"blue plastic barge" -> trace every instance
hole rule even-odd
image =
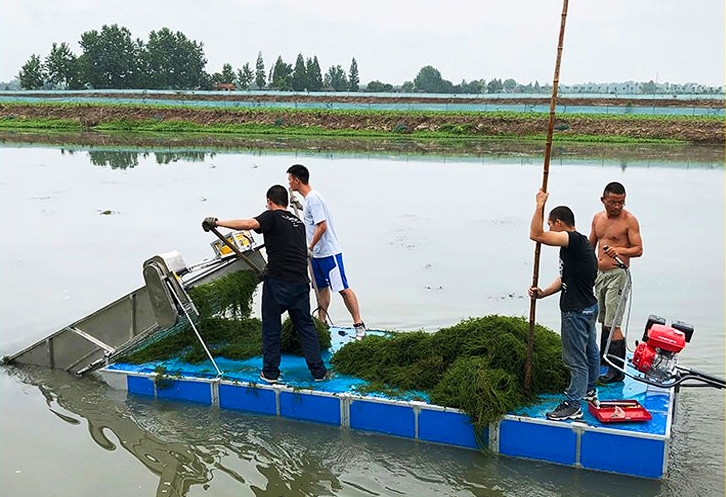
[[[379,395],[356,393],[356,387],[366,382],[341,374],[324,383],[314,383],[301,357],[283,356],[281,367],[283,371],[282,384],[269,385],[259,379],[261,357],[240,361],[216,360],[224,374],[220,377],[208,364],[200,366],[171,361],[136,365],[116,363],[99,370],[104,380],[114,388],[126,390],[133,395],[153,396],[159,399],[193,402],[217,407],[366,431],[477,450],[485,448],[499,455],[528,459],[592,470],[656,479],[664,477],[667,470],[668,453],[676,396],[672,391],[649,386],[626,378],[625,382],[599,389],[600,400],[635,399],[652,416],[649,421],[608,423],[600,421],[584,408],[584,419],[572,422],[550,421],[543,415],[561,400],[559,396],[544,397],[539,404],[505,416],[480,433],[475,432],[468,415],[456,409],[442,407],[418,400],[401,400]],[[333,348],[323,355],[326,359],[349,338],[339,336],[338,330],[351,337],[352,329],[332,328]]]

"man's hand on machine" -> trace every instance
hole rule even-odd
[[[607,245],[603,245],[603,252],[607,255],[614,259],[616,265],[621,268],[628,269],[626,265],[619,256],[617,252],[613,249]]]
[[[212,229],[217,227],[217,223],[218,219],[215,217],[208,217],[204,219],[202,223],[202,227],[205,232],[209,232]]]
[[[290,204],[294,207],[299,210],[303,210],[303,206],[302,203],[296,198],[297,197],[291,196],[290,200]]]

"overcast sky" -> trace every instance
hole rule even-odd
[[[307,58],[316,55],[324,72],[332,65],[341,65],[347,73],[353,56],[358,63],[361,85],[375,79],[396,85],[414,79],[421,67],[429,64],[440,70],[443,78],[456,83],[477,79],[512,78],[521,83],[552,82],[563,0],[448,1],[420,0],[369,0],[360,2],[281,0],[0,0],[0,81],[10,81],[34,52],[45,59],[53,43],[67,42],[77,56],[82,53],[78,42],[83,32],[114,24],[128,28],[134,37],[147,41],[150,31],[166,27],[204,44],[208,72],[219,72],[225,62],[239,70],[247,61],[254,67],[257,55],[261,50],[268,71],[278,56],[293,65],[299,52]],[[569,0],[560,76],[560,84],[627,81],[694,82],[717,86],[724,85],[724,0]]]

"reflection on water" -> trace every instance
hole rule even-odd
[[[164,440],[139,426],[134,417],[136,413],[127,406],[114,405],[107,396],[109,388],[88,378],[77,378],[61,372],[26,368],[22,370],[11,370],[20,380],[37,387],[45,398],[50,411],[63,421],[72,425],[86,423],[89,435],[100,447],[108,451],[115,451],[118,447],[109,437],[112,433],[119,440],[121,448],[128,451],[153,473],[159,476],[158,496],[185,495],[191,485],[207,483],[212,477],[210,470],[200,456],[189,445],[173,441]]]
[[[94,442],[107,451],[125,449],[159,479],[156,496],[186,495],[192,485],[206,486],[216,472],[222,472],[236,482],[248,486],[257,495],[323,495],[342,488],[342,484],[332,472],[330,466],[315,449],[310,449],[292,433],[301,427],[253,417],[240,417],[217,412],[213,409],[171,404],[135,397],[122,404],[109,398],[109,387],[91,378],[76,378],[60,372],[26,367],[21,369],[10,369],[9,373],[21,381],[37,387],[46,400],[49,411],[66,423],[73,425],[87,424],[88,433]],[[240,463],[256,469],[256,477],[247,477],[250,468],[239,468]],[[255,429],[255,423],[271,423],[262,429]],[[119,441],[118,445],[112,441],[113,436]]]
[[[19,133],[0,131],[0,141],[8,146],[51,146],[71,154],[77,151],[136,153],[142,158],[152,154],[162,156],[168,153],[181,159],[202,160],[211,158],[216,152],[261,155],[279,154],[298,155],[302,153],[320,159],[341,159],[352,156],[383,159],[390,158],[409,160],[438,160],[450,156],[454,161],[469,160],[485,161],[512,158],[533,158],[541,164],[545,144],[539,141],[460,139],[413,139],[406,136],[366,138],[349,138],[235,135],[193,133],[161,138],[157,135],[145,133],[112,134],[63,132],[55,133]],[[552,152],[552,162],[582,160],[596,164],[620,162],[622,168],[629,165],[670,167],[673,162],[686,167],[721,167],[724,162],[725,151],[723,146],[679,144],[640,144],[560,142],[555,136]]]
[[[113,169],[123,169],[132,168],[139,165],[139,158],[143,159],[153,156],[156,164],[164,165],[173,163],[181,160],[191,162],[202,162],[207,159],[212,159],[216,154],[212,152],[208,153],[191,151],[169,152],[146,152],[106,150],[89,150],[88,155],[91,164],[97,166],[109,166]],[[74,153],[71,149],[68,153]]]
[[[567,146],[554,146],[552,164],[564,164],[585,159],[603,165],[612,161],[615,153],[615,160],[623,172],[629,167],[675,167],[698,168],[720,168],[724,164],[723,148],[690,146],[683,162],[675,161],[681,149],[676,147],[669,151],[668,160],[663,159],[662,147],[642,146],[628,149],[616,148],[607,153],[594,156],[585,149],[571,148]],[[203,162],[212,160],[218,152],[211,152],[188,150],[170,151],[154,151],[126,149],[110,150],[90,149],[82,151],[87,154],[92,165],[124,170],[138,166],[140,161],[152,157],[156,164],[165,165],[181,161],[190,162]],[[541,151],[537,148],[526,148],[519,151],[512,149],[507,153],[493,154],[499,161],[530,163],[534,161],[541,161]],[[354,157],[371,157],[371,154],[361,152],[321,151],[316,154],[320,158],[330,160]],[[477,161],[486,160],[491,154],[480,151],[467,157],[455,156],[457,161]],[[259,156],[271,153],[262,148],[244,150]],[[440,155],[435,152],[427,153],[428,160],[443,159],[447,154]],[[80,151],[72,148],[62,148],[60,153],[72,155]],[[406,155],[411,158],[417,158],[423,150],[415,150]],[[391,156],[389,151],[381,155],[397,160],[403,159],[400,155]]]

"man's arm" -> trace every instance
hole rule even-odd
[[[628,217],[627,234],[629,248],[618,248],[618,251],[621,255],[632,258],[641,256],[643,252],[642,240],[638,220],[632,215]]]
[[[256,230],[260,228],[260,225],[257,219],[252,218],[252,219],[223,220],[216,220],[216,226],[223,227],[236,230]]]
[[[591,225],[591,231],[588,238],[589,238],[589,242],[593,248],[593,249],[597,249],[598,237],[597,239],[596,230],[596,222],[598,215],[597,213],[593,218]]]
[[[558,246],[567,247],[569,243],[569,236],[566,231],[557,232],[553,231],[545,231],[543,227],[544,221],[544,206],[549,194],[540,189],[536,196],[536,207],[531,221],[530,230],[530,239],[537,242],[550,246]]]
[[[541,299],[556,293],[560,291],[562,284],[561,277],[558,276],[549,286],[544,289],[541,289],[537,287],[530,287],[528,291],[530,297],[534,297],[536,299]]]
[[[327,222],[324,220],[317,224],[316,225],[311,240],[308,247],[312,250],[312,249],[320,240],[327,229]]]

